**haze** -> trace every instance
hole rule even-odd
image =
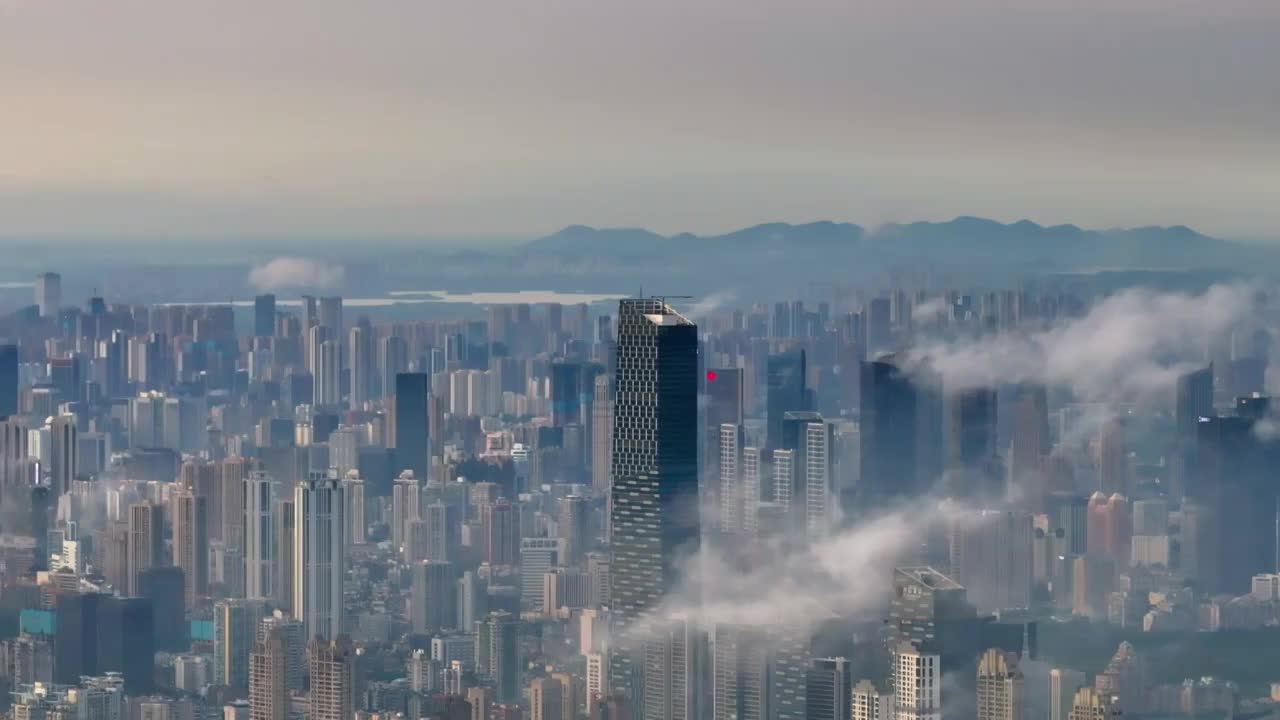
[[[860,2],[703,0],[476,2],[289,0],[258,2],[0,0],[0,218],[3,237],[99,237],[298,236],[351,233],[433,237],[465,234],[534,236],[570,223],[710,232],[771,220],[849,219],[867,224],[968,214],[1096,226],[1181,223],[1227,237],[1280,238],[1280,209],[1271,196],[1280,179],[1280,6],[1268,1],[865,0]]]

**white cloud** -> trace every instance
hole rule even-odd
[[[256,266],[250,270],[248,280],[250,284],[259,290],[278,290],[298,288],[333,289],[341,286],[344,280],[345,270],[343,266],[307,258],[289,257],[278,257],[262,265]]]

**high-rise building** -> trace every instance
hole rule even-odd
[[[132,596],[140,596],[139,576],[148,569],[159,566],[163,563],[164,535],[164,514],[162,506],[145,503],[131,505],[129,512],[128,566],[129,580],[128,592]]]
[[[348,404],[349,409],[356,411],[362,410],[370,398],[374,367],[374,348],[371,328],[356,324],[349,331],[347,340],[348,352],[349,385]],[[366,324],[368,319],[362,319]]]
[[[928,436],[941,428],[935,428],[934,404],[927,401],[930,392],[921,386],[891,359],[863,362],[861,367],[860,470],[857,508],[859,512],[873,511],[896,499],[911,499],[927,492],[934,480],[924,448],[929,442]],[[931,444],[935,451],[940,442]]]
[[[613,446],[611,523],[613,643],[610,660],[610,682],[634,701],[639,699],[633,668],[643,646],[630,630],[656,608],[678,580],[678,554],[696,549],[699,538],[697,392],[698,342],[696,326],[658,298],[620,300],[615,382],[616,397]]]
[[[19,347],[14,344],[0,344],[0,419],[18,414],[19,405],[18,401],[19,379],[18,369],[19,363]]]
[[[850,661],[846,658],[815,658],[807,675],[806,692],[806,707],[805,718],[812,720],[851,720],[852,675]]]
[[[283,637],[286,661],[285,667],[287,687],[291,690],[302,691],[304,684],[307,643],[304,636],[305,630],[302,622],[293,618],[279,610],[275,610],[272,614],[262,617],[258,622],[256,628],[256,642],[264,642],[271,633],[278,633]]]
[[[530,720],[560,720],[565,716],[562,702],[564,691],[559,680],[549,677],[541,677],[533,680],[529,685]]]
[[[175,512],[173,522],[173,550],[174,564],[183,569],[185,580],[185,595],[187,608],[193,608],[199,599],[209,595],[209,528],[206,498],[185,490],[175,496],[173,502]]]
[[[74,416],[64,415],[53,418],[49,424],[51,441],[50,462],[50,486],[55,497],[60,497],[70,490],[78,475],[77,429]]]
[[[356,469],[345,471],[342,482],[347,506],[346,543],[349,547],[353,545],[360,545],[366,543],[366,532],[365,483]]]
[[[659,624],[643,637],[643,719],[648,720],[695,720],[706,717],[711,709],[706,707],[705,688],[708,670],[708,637],[693,622],[679,619]]]
[[[563,542],[563,557],[559,560],[566,565],[576,565],[590,548],[591,543],[589,519],[589,506],[586,498],[579,495],[570,495],[559,499],[558,504],[557,525],[560,538]]]
[[[787,353],[769,356],[767,362],[767,389],[766,394],[767,448],[782,448],[782,426],[785,413],[809,410],[809,391],[807,387],[806,369],[806,354],[804,350],[797,350]]]
[[[520,542],[520,518],[517,508],[504,498],[499,498],[491,503],[486,503],[480,506],[480,518],[483,541],[483,560],[493,566],[514,566],[519,562]]]
[[[1090,687],[1081,687],[1074,695],[1068,720],[1112,720],[1120,714],[1110,697]]]
[[[410,601],[411,623],[415,633],[427,634],[456,627],[457,617],[457,568],[450,562],[428,560],[414,564],[412,572],[412,584]]]
[[[713,701],[712,716],[714,720],[769,720],[771,713],[769,698],[770,681],[769,672],[769,643],[762,629],[740,625],[717,624],[714,630],[713,687]]]
[[[1208,418],[1214,414],[1213,400],[1214,368],[1211,364],[1204,368],[1181,375],[1177,380],[1175,398],[1175,419],[1178,438],[1183,445],[1194,445],[1200,418]]]
[[[37,275],[35,283],[35,301],[41,317],[56,317],[61,307],[61,277],[58,273],[47,272]]]
[[[477,635],[478,650],[477,657],[482,655],[486,660],[482,668],[490,679],[495,692],[495,699],[501,703],[509,703],[518,701],[522,686],[518,620],[508,613],[499,611],[490,614],[487,620],[480,624],[480,631]]]
[[[892,693],[880,690],[874,683],[865,679],[860,681],[853,687],[850,714],[850,720],[894,720],[896,713],[896,702]]]
[[[330,333],[331,337],[340,338],[344,330],[343,311],[343,299],[338,296],[327,296],[319,298],[317,321],[319,325],[327,329]]]
[[[1018,666],[1018,655],[998,649],[988,649],[979,660],[977,675],[977,720],[1022,720],[1026,715],[1026,700],[1024,696],[1023,675]]]
[[[704,392],[706,399],[703,415],[704,439],[704,456],[707,472],[715,472],[717,463],[722,455],[718,446],[722,426],[726,424],[740,425],[744,418],[744,374],[741,368],[718,368],[707,370],[704,375]]]
[[[295,597],[295,549],[298,524],[294,499],[283,499],[275,503],[275,510],[273,514],[273,524],[275,563],[275,571],[273,581],[274,598],[276,607],[291,613],[298,612],[294,605]]]
[[[592,489],[597,497],[607,496],[611,486],[611,478],[614,401],[611,378],[606,374],[596,375],[592,414]]]
[[[343,587],[346,565],[346,509],[341,481],[330,473],[312,472],[308,478],[295,487],[294,499],[295,525],[293,553],[294,557],[293,614],[305,624],[307,638],[334,639],[342,633],[343,611]]]
[[[395,376],[395,440],[397,467],[401,470],[412,470],[416,478],[423,480],[430,477],[430,451],[428,409],[430,386],[430,375],[425,373],[400,373]]]
[[[257,623],[265,612],[266,605],[261,601],[241,599],[222,599],[214,605],[214,626],[215,630],[213,675],[215,683],[236,688],[247,688],[249,684],[249,655],[254,650]]]
[[[942,681],[941,658],[937,654],[922,651],[912,644],[903,642],[894,650],[892,672],[897,720],[940,720],[942,711]]]
[[[981,610],[988,611],[1031,608],[1033,582],[1032,541],[1032,517],[1030,513],[1019,511],[984,510],[960,514],[952,520],[950,536],[951,566],[950,576],[967,588],[969,600]]]
[[[341,402],[341,379],[343,367],[342,344],[337,340],[327,339],[319,344],[318,354],[316,355],[317,363],[313,369],[313,404],[318,407],[335,407]]]
[[[994,388],[979,387],[962,389],[949,395],[950,405],[947,450],[948,491],[956,498],[996,499],[1003,495],[1005,478],[997,458],[998,435],[997,430],[997,394]]]
[[[276,315],[276,296],[272,293],[255,296],[254,307],[254,333],[256,337],[271,337],[275,335]]]
[[[1052,668],[1049,673],[1049,688],[1048,692],[1049,720],[1070,720],[1075,695],[1077,690],[1086,686],[1086,677],[1084,673],[1079,671],[1060,668]]]
[[[1112,418],[1103,424],[1098,438],[1099,456],[1098,474],[1100,491],[1108,496],[1115,494],[1126,495],[1130,494],[1130,470],[1124,423],[1118,418]]]
[[[249,657],[249,686],[250,720],[291,720],[291,698],[287,681],[287,666],[288,650],[286,638],[281,630],[275,630],[268,633],[264,640],[258,641]]]
[[[741,460],[744,433],[741,425],[725,423],[719,427],[719,436],[716,444],[719,455],[718,465],[719,481],[718,485],[719,515],[718,519],[720,528],[723,532],[733,534],[743,532],[748,523],[745,516],[748,511],[754,513],[755,504],[759,501],[758,497],[748,498],[743,483]]]
[[[347,720],[354,717],[355,688],[354,683],[355,650],[349,638],[343,634],[330,641],[313,640],[308,651],[310,670],[310,719],[315,720]]]
[[[276,511],[275,480],[266,471],[253,471],[243,482],[244,522],[245,597],[264,600],[275,597],[276,566],[279,557],[277,544],[278,534],[275,527]]]
[[[407,371],[409,366],[408,347],[404,338],[394,335],[389,335],[379,340],[377,361],[378,369],[378,379],[377,386],[379,397],[388,398],[396,394],[396,376]]]

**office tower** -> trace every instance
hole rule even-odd
[[[316,364],[313,368],[313,404],[318,407],[336,407],[341,401],[342,347],[340,341],[329,339],[320,342],[316,359]]]
[[[563,541],[558,538],[520,538],[519,543],[519,552],[521,595],[522,604],[530,606],[537,610],[542,610],[543,588],[544,575],[554,567],[561,564],[563,553]]]
[[[595,385],[592,414],[592,487],[595,495],[601,497],[607,496],[611,486],[611,478],[614,401],[611,378],[605,374],[600,374],[594,378]]]
[[[290,499],[283,499],[275,503],[275,510],[273,514],[273,528],[274,544],[275,570],[273,581],[274,598],[276,607],[291,613],[296,613],[298,609],[294,607],[295,589],[295,541],[298,524],[294,501]]]
[[[70,490],[78,474],[77,431],[74,417],[64,415],[52,419],[49,424],[51,439],[50,466],[50,486],[56,498],[60,497]]]
[[[1098,467],[1099,489],[1107,496],[1115,494],[1128,495],[1130,491],[1129,468],[1129,461],[1124,424],[1119,418],[1112,418],[1102,425],[1099,435],[1099,463]]]
[[[58,273],[47,272],[37,275],[35,283],[35,301],[41,317],[56,317],[61,307],[61,277]]]
[[[409,364],[408,345],[404,338],[393,335],[389,335],[379,340],[377,361],[378,371],[378,387],[379,397],[388,398],[396,393],[396,376],[401,373],[407,372]]]
[[[1048,422],[1047,392],[1044,386],[1024,383],[1017,386],[1016,398],[1014,402],[1008,475],[1011,488],[1020,507],[1038,512],[1044,511],[1046,488],[1045,460],[1051,446]]]
[[[851,720],[852,680],[850,662],[847,658],[815,658],[807,675],[806,690],[806,707],[805,718],[812,720]]]
[[[329,330],[331,337],[341,337],[344,326],[343,319],[343,298],[335,296],[328,296],[319,298],[317,324]]]
[[[562,704],[564,690],[559,680],[549,677],[535,678],[529,685],[530,720],[561,720],[564,716],[564,710]]]
[[[254,306],[254,320],[255,336],[263,338],[275,336],[276,314],[276,298],[274,294],[263,294],[255,297]]]
[[[968,599],[982,611],[988,611],[1030,608],[1033,582],[1032,543],[1032,517],[1030,513],[1019,511],[984,510],[963,513],[953,519],[950,535],[951,577],[968,589]]]
[[[697,385],[698,347],[696,326],[659,299],[620,300],[615,382],[616,396],[613,449],[611,526],[613,626],[610,677],[614,687],[638,699],[631,666],[641,647],[628,629],[646,616],[677,583],[677,554],[695,550],[699,539],[697,439]]]
[[[1026,714],[1022,672],[1018,667],[1018,658],[1016,654],[997,649],[988,649],[979,660],[977,675],[977,686],[978,720],[1022,720]]]
[[[423,508],[421,521],[425,535],[424,545],[421,549],[423,559],[450,562],[456,560],[461,542],[460,536],[461,524],[456,506],[434,501]]]
[[[1060,668],[1052,668],[1049,673],[1049,693],[1048,697],[1049,711],[1049,720],[1070,720],[1075,695],[1077,690],[1086,686],[1086,677],[1083,672]]]
[[[1110,697],[1089,687],[1082,687],[1074,694],[1068,720],[1112,720],[1120,714]]]
[[[704,392],[706,399],[703,415],[704,439],[704,456],[708,471],[713,471],[720,456],[719,444],[721,428],[724,424],[740,425],[743,421],[743,397],[744,371],[739,368],[719,368],[707,370],[704,375]]]
[[[28,459],[29,436],[28,431],[21,418],[6,417],[0,420],[0,492],[5,492],[12,488],[24,488],[32,484],[27,480],[30,473],[30,463]]]
[[[19,356],[18,346],[14,344],[0,344],[0,418],[17,415],[19,407],[18,400],[19,378],[18,374]]]
[[[243,515],[245,580],[245,597],[263,600],[272,599],[275,595],[276,564],[279,557],[277,543],[278,534],[275,528],[275,480],[264,471],[251,471],[243,483],[244,511]]]
[[[349,638],[344,635],[327,642],[316,640],[311,642],[308,655],[310,662],[310,720],[347,720],[354,717],[354,699],[355,693],[354,678],[355,650]]]
[[[394,547],[405,547],[408,543],[408,528],[414,522],[420,519],[422,503],[421,496],[423,479],[418,476],[411,470],[405,470],[399,474],[392,486],[392,499],[391,540]]]
[[[79,676],[97,674],[98,642],[98,620],[101,607],[110,596],[96,593],[58,593],[55,598],[54,682],[68,684],[78,682]]]
[[[903,642],[897,646],[893,655],[892,676],[897,720],[941,720],[941,688],[942,680],[941,659],[938,654],[922,651],[910,642]]]
[[[262,640],[255,643],[253,652],[249,655],[249,695],[251,720],[290,720],[290,694],[286,679],[287,673],[287,642],[281,630],[273,630]]]
[[[302,690],[304,686],[304,678],[306,673],[305,660],[307,645],[303,623],[276,609],[269,615],[264,615],[257,623],[255,631],[255,642],[265,641],[270,633],[279,633],[284,641],[286,661],[286,685],[291,690]]]
[[[643,637],[643,719],[648,720],[695,720],[706,717],[709,711],[704,702],[705,674],[708,668],[708,654],[707,635],[691,621],[679,619],[660,623]]]
[[[557,526],[559,536],[563,544],[563,556],[559,559],[562,565],[577,565],[585,552],[589,551],[591,545],[589,509],[587,498],[577,495],[569,495],[558,500]]]
[[[214,604],[214,661],[213,668],[215,684],[227,685],[236,688],[246,688],[250,685],[249,656],[254,649],[258,621],[264,615],[266,606],[262,601],[240,599],[223,599]]]
[[[815,414],[806,413],[803,422],[803,438],[800,442],[803,450],[804,498],[804,531],[811,540],[825,536],[838,516],[834,461],[834,427]],[[784,419],[784,429],[788,424],[790,419]]]
[[[154,567],[141,573],[139,577],[139,596],[147,599],[152,603],[158,649],[170,652],[185,652],[189,647],[190,639],[186,613],[185,574],[180,567]],[[123,584],[117,588],[124,589]]]
[[[457,617],[457,568],[453,563],[440,561],[423,561],[413,565],[410,605],[412,627],[415,633],[427,634],[456,627]]]
[[[769,356],[767,362],[767,390],[766,394],[767,448],[782,448],[782,424],[786,412],[809,410],[809,393],[806,383],[806,354],[804,350],[796,350],[788,353]]]
[[[1175,396],[1175,420],[1180,444],[1191,445],[1195,442],[1199,419],[1214,416],[1213,400],[1214,368],[1211,364],[1204,368],[1181,375],[1177,380]]]
[[[561,361],[552,363],[550,370],[550,416],[552,427],[562,427],[571,423],[580,423],[582,418],[581,398],[583,394],[584,368],[582,363]]]
[[[341,482],[335,476],[313,471],[308,479],[295,486],[294,499],[295,526],[293,554],[293,614],[305,624],[307,638],[335,639],[342,632],[343,610],[343,585],[346,567],[345,526],[345,504]]]
[[[185,595],[187,608],[193,608],[198,599],[209,595],[209,529],[206,498],[188,491],[178,493],[174,499],[175,516],[173,522],[173,550],[174,564],[183,569],[185,580]]]
[[[769,694],[772,717],[782,720],[805,720],[807,701],[806,693],[808,672],[811,667],[810,637],[806,628],[794,625],[780,625],[771,628],[768,633],[770,648],[770,679]]]
[[[881,691],[872,681],[864,679],[860,681],[853,687],[850,714],[850,720],[894,720],[896,712],[896,702],[892,693]]]
[[[861,512],[874,511],[897,499],[911,499],[930,489],[920,457],[921,391],[903,369],[890,360],[862,362],[860,378],[861,407],[860,428],[860,485],[857,509]]]
[[[348,344],[350,384],[348,407],[352,410],[361,410],[370,398],[370,392],[374,370],[374,349],[371,329],[357,324],[350,329],[348,336]]]
[[[762,629],[742,625],[717,624],[714,630],[713,685],[713,701],[712,716],[714,720],[769,720],[771,713],[769,699],[769,644]]]
[[[348,546],[365,544],[366,538],[365,483],[356,469],[346,471],[342,481],[347,506],[346,519],[347,532],[345,541]]]
[[[521,662],[519,642],[519,621],[508,613],[499,611],[490,614],[487,620],[481,623],[480,632],[477,636],[477,643],[483,643],[476,662],[480,665],[479,658],[482,653],[485,660],[483,667],[484,671],[489,677],[495,692],[495,699],[502,704],[518,701],[522,685],[521,676]]]
[[[129,580],[128,594],[134,596],[140,595],[139,575],[148,569],[159,566],[163,563],[164,535],[164,507],[145,503],[131,505],[129,513],[129,560],[128,564]]]
[[[745,517],[746,509],[749,504],[753,512],[759,497],[749,498],[745,491],[741,464],[742,447],[744,434],[740,424],[722,424],[719,428],[719,436],[716,445],[719,455],[718,466],[719,526],[722,532],[733,534],[743,532],[747,523]]]
[[[149,600],[138,597],[127,598],[109,597],[102,600],[98,621],[98,648],[97,673],[108,672],[120,672],[124,677],[125,691],[130,695],[137,695],[149,692],[154,688],[154,658],[156,649],[154,611]]]
[[[430,477],[430,451],[428,409],[428,398],[430,390],[430,375],[425,373],[398,373],[395,378],[395,440],[397,467],[401,470],[412,470],[415,477],[424,480]]]
[[[947,450],[948,490],[953,497],[994,499],[1003,496],[1005,479],[997,458],[997,394],[993,388],[967,388],[950,394],[950,405]]]
[[[762,474],[762,468],[767,467],[762,463],[762,451],[756,447],[746,447],[741,450],[740,463],[740,485],[744,500],[743,504],[742,527],[743,533],[749,537],[761,537],[762,528],[759,520],[762,494],[764,490]]]
[[[315,386],[319,385],[318,378],[320,359],[323,344],[333,338],[327,327],[316,325],[307,330],[304,336],[305,364],[306,371],[313,377],[313,395],[312,402],[315,403],[315,393],[319,392]]]
[[[505,498],[500,498],[491,503],[486,503],[480,506],[480,517],[483,542],[483,560],[493,566],[515,566],[519,560],[520,544],[520,526],[518,509]]]

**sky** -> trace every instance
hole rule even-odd
[[[1268,0],[300,0],[0,0],[0,237],[137,238],[364,236],[539,236],[569,224],[648,227],[663,232],[717,232],[766,221],[846,220],[866,224],[971,215],[1099,227],[1183,223],[1217,236],[1280,240],[1280,42],[1280,3]]]

